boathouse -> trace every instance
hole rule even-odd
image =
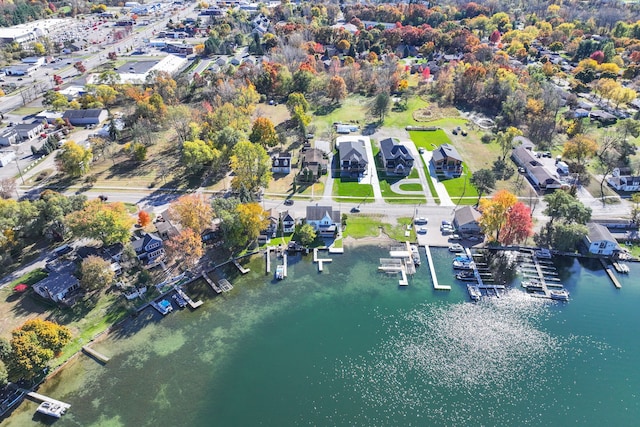
[[[583,239],[588,249],[589,253],[597,255],[611,256],[615,253],[620,251],[621,249],[612,233],[610,232],[608,228],[600,224],[591,222],[587,224],[588,230],[588,235]]]
[[[454,225],[456,229],[462,235],[468,236],[469,235],[476,235],[481,234],[482,230],[479,224],[479,220],[481,216],[481,213],[471,206],[465,206],[455,211],[454,218]]]

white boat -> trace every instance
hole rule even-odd
[[[473,261],[469,260],[454,260],[452,265],[454,269],[471,270],[475,269],[475,264]]]
[[[172,297],[176,302],[180,308],[184,308],[187,304],[186,300],[180,295],[178,294],[174,294]]]
[[[477,282],[477,280],[475,275],[472,270],[468,270],[463,272],[455,274],[456,279],[462,281],[473,282]]]
[[[474,301],[478,301],[481,297],[481,293],[478,287],[470,284],[469,285],[468,283],[467,288],[470,298]]]
[[[284,265],[281,264],[277,266],[275,274],[275,278],[278,280],[283,280],[284,278]]]
[[[464,248],[461,244],[455,243],[449,246],[449,251],[457,253],[465,251],[464,250]]]
[[[418,246],[414,245],[410,245],[410,247],[412,254],[412,259],[415,265],[417,266],[421,265],[421,261],[418,249]]]
[[[173,311],[173,307],[170,301],[166,299],[164,299],[156,303],[155,301],[151,302],[151,305],[158,311],[163,315],[165,315]]]
[[[535,251],[535,255],[537,258],[544,259],[551,259],[552,257],[551,251],[547,249],[539,249]]]
[[[570,293],[565,290],[552,290],[549,292],[551,299],[564,301],[568,301],[569,299],[569,294]]]
[[[37,409],[37,412],[50,416],[57,418],[59,418],[65,413],[66,409],[64,406],[50,402],[45,401],[40,404]]]

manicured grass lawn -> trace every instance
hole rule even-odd
[[[411,171],[408,177],[408,178],[412,179],[416,179],[419,178],[419,174],[416,167],[413,167]]]
[[[17,279],[11,282],[7,287],[12,288],[17,285],[22,283],[30,286],[34,284],[48,276],[48,273],[43,269],[36,269],[30,272],[29,272]]]
[[[366,216],[361,216],[359,215],[355,216],[349,215],[347,219],[347,224],[344,233],[345,237],[349,236],[357,239],[372,236],[378,236],[379,232],[378,233],[379,227],[384,225],[378,217]]]
[[[22,107],[12,111],[12,114],[28,116],[28,115],[32,115],[38,113],[43,110],[43,107]]]
[[[418,195],[406,195],[393,192],[391,188],[391,184],[396,181],[388,181],[381,177],[379,181],[380,185],[381,191],[383,197],[387,203],[396,204],[407,204],[426,203],[426,197]],[[411,190],[414,191],[421,191],[423,187],[419,184],[404,184],[409,185],[418,186],[417,190]]]
[[[347,97],[339,106],[330,106],[324,110],[320,109],[312,112],[312,121],[310,126],[316,126],[316,136],[327,136],[334,122],[356,122],[361,126],[365,124],[367,114],[369,98],[357,95]]]
[[[422,191],[423,189],[421,184],[417,183],[402,183],[404,184],[400,184],[400,189],[404,190],[405,191]]]
[[[361,202],[367,202],[364,199],[370,199],[369,202],[373,202],[373,188],[371,184],[361,184],[357,182],[347,181],[343,181],[340,179],[335,179],[333,186],[333,196],[348,197],[359,199],[363,199]]]
[[[614,203],[619,203],[619,200],[617,198],[618,194],[608,186],[608,185],[605,181],[601,192],[600,184],[600,180],[595,177],[591,174],[589,184],[587,185],[587,189],[592,196],[599,199],[604,195],[606,197],[611,197],[604,200],[609,204]]]
[[[418,148],[423,148],[429,151],[433,151],[434,148],[438,147],[443,144],[447,143],[451,143],[451,141],[443,129],[439,129],[434,131],[410,131],[409,133],[412,140]]]
[[[468,176],[466,174],[458,178],[449,179],[441,181],[447,190],[448,193],[454,203],[470,205],[475,204],[478,196],[477,190],[475,188],[468,180]],[[465,170],[467,170],[465,165]],[[459,200],[462,196],[463,198]]]

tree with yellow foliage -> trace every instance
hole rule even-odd
[[[479,209],[481,212],[479,223],[482,230],[491,240],[500,241],[500,232],[506,223],[510,209],[517,203],[517,197],[513,194],[506,190],[500,190],[490,199],[480,199]]]

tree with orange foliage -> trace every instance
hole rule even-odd
[[[145,211],[139,211],[138,216],[138,225],[143,228],[150,224],[151,223],[151,219],[150,214]]]
[[[194,266],[204,254],[203,244],[200,235],[189,228],[184,228],[177,236],[173,237],[168,241],[165,244],[166,253],[168,258],[173,261],[180,261],[187,264],[189,266]]]
[[[213,216],[213,211],[211,205],[201,195],[193,194],[183,196],[171,204],[169,210],[171,218],[176,218],[183,228],[189,228],[200,235],[206,228],[210,227]]]
[[[517,197],[513,194],[506,190],[500,190],[490,199],[481,199],[479,204],[481,215],[479,222],[483,232],[493,240],[500,242],[500,233],[507,221],[508,214],[510,210],[517,202]]]
[[[333,76],[329,82],[327,88],[327,95],[334,103],[339,102],[346,97],[347,93],[346,86],[345,82],[343,78],[339,76]]]

